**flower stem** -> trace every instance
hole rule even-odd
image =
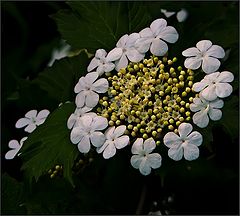
[[[147,187],[146,183],[144,183],[141,194],[138,204],[136,212],[136,215],[138,215],[142,214],[143,208],[143,207],[145,200],[147,192]]]

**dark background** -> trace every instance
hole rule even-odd
[[[56,24],[48,16],[55,13],[60,9],[69,7],[63,2],[2,2],[1,26],[2,44],[1,103],[1,122],[2,176],[5,176],[2,183],[5,188],[2,194],[2,214],[28,213],[39,214],[43,213],[98,214],[135,214],[141,196],[145,197],[144,204],[139,208],[143,214],[160,209],[161,213],[180,214],[239,214],[239,148],[238,137],[231,137],[220,123],[213,126],[213,139],[211,143],[211,147],[214,153],[212,158],[207,158],[211,155],[205,146],[200,148],[201,156],[199,160],[191,162],[182,161],[176,164],[172,161],[169,162],[169,168],[159,175],[154,175],[146,177],[141,176],[129,167],[130,174],[126,175],[126,170],[120,170],[111,174],[111,167],[117,166],[124,158],[118,156],[107,165],[101,161],[104,170],[100,171],[101,175],[105,175],[106,188],[98,189],[98,179],[89,171],[85,171],[81,181],[88,187],[83,196],[85,201],[78,197],[78,192],[83,191],[80,184],[74,192],[70,186],[66,187],[64,180],[56,180],[50,182],[44,177],[35,185],[32,192],[23,187],[23,176],[20,170],[21,162],[19,158],[8,161],[4,160],[4,156],[8,149],[7,143],[12,139],[19,140],[23,134],[14,127],[16,121],[28,111],[33,108],[40,109],[47,107],[51,110],[56,104],[50,97],[37,86],[24,81],[34,79],[43,70],[50,59],[52,49],[59,44],[60,38]],[[36,200],[27,205],[20,207],[15,205],[16,199],[14,195],[16,190],[25,193],[24,200]],[[45,197],[45,192],[48,198],[44,204],[39,206],[35,204]],[[66,200],[55,203],[59,196],[65,196]],[[65,208],[58,206],[63,202],[68,203]],[[198,8],[197,3],[191,2],[193,8]],[[221,2],[220,4],[226,5],[226,11],[229,6],[227,2]],[[146,194],[142,195],[142,189],[146,187]],[[238,97],[238,90],[232,93]],[[157,206],[153,206],[153,201],[157,201]],[[169,196],[174,200],[167,202]],[[208,7],[207,2],[203,8]],[[239,7],[237,2],[234,7]],[[93,163],[92,169],[96,168]],[[49,192],[46,188],[51,188]],[[236,127],[238,128],[238,121]]]

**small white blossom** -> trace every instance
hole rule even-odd
[[[233,90],[232,86],[228,83],[234,81],[234,77],[232,73],[227,71],[222,71],[224,72],[216,72],[205,76],[200,82],[196,82],[193,86],[193,90],[196,92],[201,92],[202,97],[209,101],[212,101],[216,99],[217,97],[222,98],[228,97],[232,92]]]
[[[19,143],[17,140],[11,140],[8,144],[9,148],[10,148],[12,149],[8,151],[5,155],[5,159],[10,160],[8,159],[13,159],[17,154],[21,148],[24,142],[28,137],[25,137],[21,139]]]
[[[145,53],[150,49],[151,53],[157,56],[162,56],[166,54],[168,50],[168,46],[166,42],[170,43],[174,43],[177,41],[179,36],[175,28],[171,26],[167,26],[167,23],[165,19],[157,19],[151,23],[150,28],[146,28],[139,32],[140,36],[140,38],[136,41],[135,46],[139,52],[144,53]]]
[[[83,115],[78,121],[78,125],[74,128],[72,129],[71,133],[70,138],[73,144],[78,144],[78,148],[81,153],[88,153],[90,150],[90,142],[91,142],[93,146],[98,147],[102,146],[105,140],[104,134],[99,131],[104,129],[108,126],[108,122],[106,118],[100,116],[96,116],[94,117],[90,115]]]
[[[70,129],[78,125],[78,120],[84,115],[92,115],[93,117],[97,116],[97,114],[93,112],[88,112],[90,111],[94,108],[90,108],[86,106],[85,106],[81,108],[76,108],[74,113],[71,114],[67,122],[67,127]]]
[[[176,19],[177,17],[178,22],[183,22],[187,19],[188,15],[188,11],[187,13],[186,9],[182,9],[176,13],[177,12],[169,11],[165,10],[167,9],[161,9],[161,12],[168,18],[174,15],[175,14],[176,14]]]
[[[95,54],[95,56],[91,61],[87,69],[88,73],[96,68],[96,73],[97,71],[100,77],[104,72],[108,72],[112,71],[115,67],[115,65],[113,63],[106,60],[107,52],[103,49],[98,49]]]
[[[97,152],[100,153],[104,152],[103,153],[103,157],[106,159],[108,159],[112,157],[116,154],[116,149],[121,149],[128,145],[129,141],[129,137],[127,135],[123,135],[126,130],[126,126],[122,125],[115,128],[115,126],[108,128],[105,133],[106,140],[103,145],[97,148]]]
[[[16,128],[21,128],[27,126],[24,130],[29,133],[33,132],[36,128],[38,126],[42,124],[43,124],[50,112],[46,109],[41,111],[37,114],[37,110],[32,110],[26,113],[24,118],[19,119],[15,124]]]
[[[139,169],[140,173],[144,175],[149,175],[151,172],[151,168],[156,169],[160,167],[162,158],[161,158],[160,154],[156,153],[150,153],[156,148],[156,144],[152,137],[148,139],[143,142],[143,138],[137,138],[135,142],[133,143],[131,151],[133,155],[131,158],[131,164],[135,169]]]
[[[168,18],[174,15],[176,12],[170,11],[165,10],[167,9],[161,9],[161,13],[162,13]]]
[[[224,58],[225,54],[224,49],[221,47],[217,45],[212,45],[212,42],[209,40],[200,40],[196,45],[196,47],[189,48],[183,51],[182,55],[190,58],[186,58],[184,65],[186,68],[193,69],[193,70],[198,69],[202,64],[202,70],[206,73],[208,74],[214,72],[218,70],[220,66],[220,62],[217,58]]]
[[[202,136],[199,132],[195,131],[191,132],[193,128],[191,124],[187,123],[181,123],[178,128],[178,132],[180,136],[173,132],[169,132],[165,135],[163,140],[165,145],[170,148],[168,151],[168,156],[172,159],[176,161],[182,160],[183,155],[185,159],[190,161],[193,160],[197,159],[199,156],[199,152],[198,145],[199,147],[202,143],[203,139],[202,140]]]
[[[132,62],[138,62],[142,60],[144,58],[145,54],[140,52],[136,49],[134,45],[136,41],[136,40],[140,38],[140,34],[136,33],[129,34],[131,35],[126,34],[121,37],[117,43],[115,48],[109,52],[106,58],[106,60],[111,62],[114,61],[115,61],[115,67],[118,72],[121,68],[123,68],[127,67],[128,63],[128,59]]]
[[[77,107],[82,107],[85,105],[88,107],[95,107],[97,104],[99,100],[99,95],[96,93],[103,93],[107,92],[109,85],[107,79],[103,78],[97,80],[98,76],[98,72],[90,72],[92,73],[88,73],[85,77],[81,77],[76,85],[74,89],[75,93],[78,93],[75,100]]]
[[[213,101],[208,101],[203,98],[201,94],[200,93],[200,98],[194,98],[192,104],[190,104],[190,109],[192,112],[196,112],[193,116],[193,120],[194,124],[195,124],[201,128],[203,128],[207,126],[209,122],[209,116],[212,120],[216,121],[222,118],[222,113],[219,109],[223,107],[224,103],[223,100],[218,99],[218,98]]]

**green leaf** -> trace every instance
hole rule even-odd
[[[150,17],[149,16],[144,3],[113,2],[73,2],[67,2],[72,10],[63,10],[52,16],[58,25],[58,29],[62,35],[63,38],[72,46],[79,49],[86,48],[90,51],[94,51],[101,48],[108,50],[114,49],[116,43],[122,35],[136,31],[140,31],[144,27],[145,27]]]
[[[78,155],[78,151],[75,145],[72,144],[70,140],[70,131],[67,127],[67,120],[70,115],[74,110],[74,105],[70,103],[66,103],[61,106],[48,116],[48,117],[44,124],[40,125],[28,138],[25,142],[21,150],[22,153],[21,156],[23,159],[23,165],[21,169],[25,170],[30,180],[34,177],[37,181],[40,176],[45,173],[56,164],[60,164],[63,165],[63,173],[64,177],[70,181],[73,186],[72,175],[72,168],[74,161]]]
[[[72,100],[74,95],[73,88],[77,81],[82,75],[86,73],[87,69],[86,70],[88,63],[89,65],[89,60],[86,52],[82,51],[78,56],[72,57],[70,58],[68,57],[55,62],[53,66],[45,69],[33,82],[39,84],[40,88],[48,92],[48,94],[59,102],[64,102],[68,100]]]

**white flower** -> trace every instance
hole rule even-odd
[[[144,53],[146,53],[149,49],[150,48],[151,53],[157,56],[162,56],[166,54],[168,50],[168,46],[167,45],[164,41],[171,43],[175,43],[178,39],[179,36],[175,28],[171,26],[167,26],[167,23],[165,19],[157,19],[151,23],[150,28],[146,28],[139,32],[141,38],[140,38],[136,41],[135,46],[139,52]]]
[[[19,119],[15,124],[16,128],[21,128],[27,126],[24,130],[29,133],[33,132],[36,128],[36,126],[43,124],[50,112],[46,109],[41,111],[37,114],[37,110],[32,110],[26,113],[24,118]]]
[[[129,137],[127,135],[123,135],[126,129],[126,126],[122,125],[120,126],[118,126],[115,130],[115,126],[108,128],[105,133],[106,140],[103,145],[97,148],[97,152],[100,153],[104,152],[103,153],[103,157],[106,159],[108,159],[112,157],[116,154],[116,149],[121,149],[128,145],[129,141]]]
[[[108,126],[108,122],[106,118],[100,116],[96,116],[94,117],[90,115],[84,115],[79,119],[77,127],[73,128],[71,132],[70,138],[73,144],[78,144],[78,148],[81,153],[88,153],[90,149],[90,142],[91,142],[93,146],[98,147],[102,146],[105,140],[104,134],[99,131],[104,129]]]
[[[140,34],[136,33],[129,34],[131,35],[126,34],[121,37],[117,43],[115,48],[109,52],[106,58],[107,61],[115,61],[115,67],[118,72],[121,68],[123,68],[127,67],[128,63],[128,59],[132,62],[137,62],[141,61],[144,57],[144,53],[142,53],[137,50],[136,49],[134,45],[136,41],[136,40],[140,38]]]
[[[71,114],[67,122],[67,127],[70,129],[76,126],[77,124],[78,126],[78,120],[84,115],[92,115],[93,117],[97,116],[97,114],[93,112],[88,112],[90,111],[94,108],[90,108],[86,106],[85,106],[81,108],[76,108],[74,113]]]
[[[97,104],[99,100],[99,95],[96,93],[103,93],[107,92],[109,85],[107,79],[103,78],[97,80],[98,76],[98,72],[90,72],[92,73],[88,73],[85,77],[81,77],[76,85],[74,89],[75,93],[79,93],[78,94],[76,97],[75,104],[76,102],[77,107],[82,107],[85,105],[84,104],[88,107],[95,107]]]
[[[233,89],[231,85],[227,82],[232,82],[234,79],[234,77],[232,73],[227,71],[222,71],[224,72],[216,72],[205,76],[200,82],[196,82],[193,86],[193,90],[196,92],[201,92],[202,97],[209,101],[213,101],[214,100],[218,97],[223,98],[227,97],[232,93]]]
[[[199,147],[202,143],[203,139],[202,140],[202,136],[199,132],[195,131],[191,132],[193,128],[191,124],[187,123],[181,123],[178,128],[178,132],[180,136],[179,136],[173,132],[169,132],[165,135],[163,140],[165,145],[170,148],[168,151],[168,156],[172,159],[176,161],[182,160],[183,154],[185,159],[190,161],[193,160],[197,159],[199,156],[199,152],[198,145]]]
[[[144,175],[149,175],[151,172],[151,168],[155,169],[160,167],[162,158],[161,158],[160,154],[156,153],[150,153],[156,148],[156,144],[152,137],[148,139],[143,142],[143,138],[137,138],[135,142],[133,143],[131,151],[133,155],[131,158],[131,164],[135,169],[139,169],[140,173]]]
[[[24,142],[28,137],[25,137],[21,139],[19,143],[17,140],[11,140],[8,145],[11,150],[8,151],[5,155],[5,159],[10,160],[8,159],[13,159],[17,154],[21,148]]]
[[[225,55],[223,48],[217,45],[212,45],[212,42],[209,40],[200,40],[196,45],[196,47],[189,48],[183,51],[182,55],[186,57],[190,57],[191,58],[186,58],[184,65],[186,68],[193,69],[193,70],[198,69],[202,64],[202,69],[204,72],[208,74],[214,72],[218,70],[220,66],[220,62],[217,58],[223,58]]]
[[[96,68],[96,73],[97,71],[100,77],[104,72],[108,72],[112,71],[115,67],[115,65],[111,62],[107,61],[106,58],[107,52],[103,49],[98,49],[95,54],[95,56],[91,61],[87,69],[88,73]]]
[[[181,10],[177,12],[177,15],[176,12],[166,11],[168,10],[162,9],[161,8],[161,12],[168,18],[174,15],[175,13],[176,15],[176,19],[177,17],[178,22],[183,22],[187,19],[188,15],[188,13],[185,9],[181,9]]]
[[[190,109],[192,112],[196,112],[193,116],[193,120],[194,124],[195,124],[201,128],[203,128],[207,126],[209,122],[209,117],[213,120],[215,121],[221,119],[222,115],[222,113],[219,109],[223,107],[224,103],[223,100],[218,99],[218,98],[213,101],[208,101],[203,98],[201,94],[200,93],[200,98],[194,98],[192,104],[190,104]]]

